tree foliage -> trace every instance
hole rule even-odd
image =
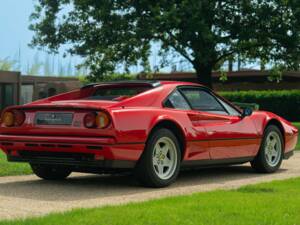
[[[210,85],[212,69],[221,61],[238,54],[250,58],[284,63],[289,68],[299,68],[299,52],[300,0],[180,0],[161,0],[157,1],[149,0],[39,0],[31,16],[32,22],[31,29],[36,32],[32,42],[33,46],[45,46],[56,52],[61,45],[68,44],[70,53],[85,57],[85,64],[91,72],[91,78],[98,79],[114,71],[117,65],[124,65],[127,69],[132,65],[141,64],[147,69],[152,43],[157,43],[160,47],[159,55],[180,54],[193,66],[197,73],[199,82]]]

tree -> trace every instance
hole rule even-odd
[[[288,68],[299,68],[299,51],[300,1],[296,0],[183,0],[112,0],[39,0],[35,7],[35,11],[31,15],[32,23],[30,28],[36,33],[32,41],[32,46],[48,47],[51,51],[57,51],[60,46],[66,44],[71,47],[67,50],[72,54],[77,54],[85,58],[84,65],[89,68],[91,79],[96,80],[114,71],[117,65],[124,65],[126,70],[132,65],[141,64],[147,68],[152,43],[159,45],[159,55],[179,54],[192,65],[197,74],[198,81],[209,86],[212,84],[211,76],[213,68],[218,62],[240,55],[254,59],[262,58],[269,61],[285,63]]]
[[[13,60],[11,60],[7,57],[8,58],[0,59],[0,70],[7,71],[13,71],[16,67],[17,62]]]

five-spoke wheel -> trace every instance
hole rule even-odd
[[[283,156],[283,138],[281,133],[277,126],[271,125],[266,128],[263,138],[259,153],[251,163],[252,167],[257,171],[260,172],[265,172],[269,173],[274,172],[279,168],[282,162]]]
[[[163,128],[155,130],[152,134],[147,142],[144,152],[136,166],[135,173],[139,181],[146,186],[153,187],[162,187],[167,186],[174,182],[179,172],[180,165],[181,159],[181,152],[180,147],[178,141],[176,137],[170,130]]]
[[[170,138],[166,137],[161,137],[157,142],[154,148],[153,155],[153,164],[154,170],[157,176],[161,179],[168,179],[173,175],[177,165],[177,152],[176,147],[174,143]]]
[[[265,152],[266,162],[267,160],[268,165],[272,166],[276,166],[280,160],[281,159],[282,151],[282,145],[281,140],[279,134],[274,131],[270,131],[266,138],[266,143],[264,148]]]

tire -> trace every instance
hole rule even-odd
[[[173,183],[176,179],[180,170],[181,154],[179,143],[176,137],[170,130],[163,128],[154,131],[153,133],[149,138],[146,144],[145,149],[141,157],[136,166],[135,171],[135,175],[138,180],[143,186],[159,188],[160,187],[165,187]]]
[[[265,130],[259,152],[255,158],[251,163],[252,168],[256,171],[260,173],[272,173],[276,171],[280,168],[283,158],[284,148],[284,144],[283,137],[278,127],[273,125],[269,125]]]
[[[30,164],[31,167],[35,175],[39,177],[40,178],[47,180],[62,180],[66,178],[70,175],[72,171],[69,169],[64,167],[60,167],[54,166],[46,165]]]

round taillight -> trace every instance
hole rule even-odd
[[[85,115],[84,120],[84,126],[88,128],[92,128],[96,126],[96,114],[94,113],[89,113]]]
[[[108,114],[104,112],[90,112],[92,113],[87,113],[84,118],[84,126],[88,128],[99,128],[103,129],[109,126],[110,122],[111,122],[110,118]]]
[[[103,128],[101,129],[108,127],[110,123],[110,118],[107,113],[101,112],[99,112],[96,117],[96,126],[99,128]]]
[[[1,120],[4,125],[4,126],[9,127],[13,126],[15,122],[14,114],[11,112],[5,112],[3,115]]]
[[[14,121],[15,119],[14,123],[16,126],[20,126],[24,123],[25,119],[25,113],[23,111],[15,110],[14,112],[13,110],[14,117]]]

